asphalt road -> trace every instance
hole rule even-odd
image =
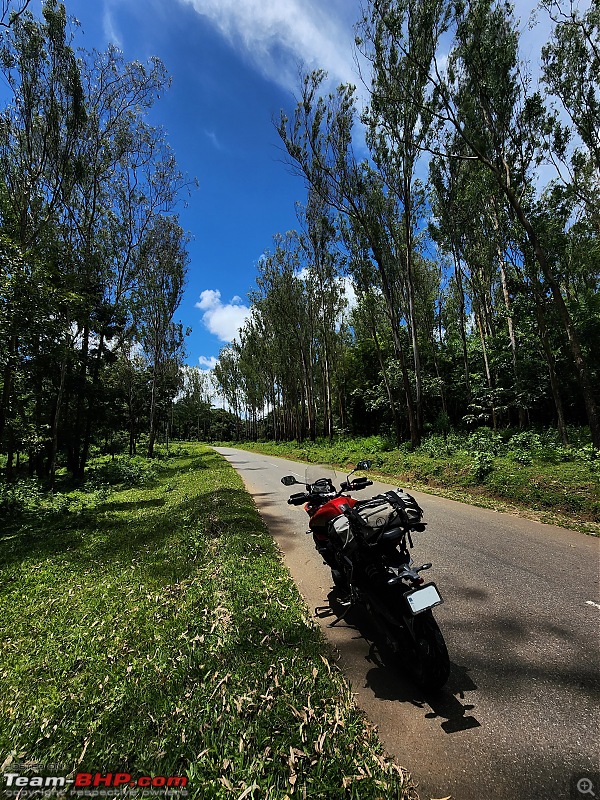
[[[238,470],[282,552],[287,565],[307,603],[339,654],[339,664],[351,682],[357,701],[377,727],[385,748],[414,775],[422,799],[451,797],[455,800],[561,800],[569,798],[600,798],[600,540],[590,536],[416,492],[412,492],[426,512],[427,532],[413,535],[415,563],[434,562],[426,577],[436,582],[446,602],[434,611],[448,646],[452,667],[448,684],[436,697],[424,695],[398,668],[387,666],[373,645],[367,619],[356,616],[331,628],[330,600],[335,606],[330,573],[314,549],[304,508],[286,505],[292,489],[279,483],[286,473],[304,480],[304,466],[296,462],[228,448],[216,448]],[[356,496],[366,497],[391,486],[377,483]],[[592,782],[578,784],[583,776]]]

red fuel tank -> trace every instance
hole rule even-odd
[[[320,506],[310,518],[309,526],[312,531],[316,531],[320,528],[326,528],[328,523],[343,513],[340,507],[347,506],[353,507],[358,501],[350,496],[341,496],[335,498]]]

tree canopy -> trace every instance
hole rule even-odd
[[[236,344],[222,354],[219,382],[236,385],[235,411],[264,417],[260,435],[304,438],[336,431],[389,433],[398,443],[407,437],[416,445],[425,431],[442,426],[555,424],[566,444],[568,422],[588,425],[594,445],[599,448],[598,385],[600,327],[597,194],[600,183],[600,163],[598,159],[600,18],[594,5],[585,12],[552,0],[541,4],[552,25],[552,36],[540,54],[541,83],[534,89],[531,73],[520,52],[519,24],[509,3],[484,0],[466,3],[437,0],[369,0],[357,25],[357,45],[368,68],[362,73],[370,99],[361,115],[357,114],[355,88],[346,84],[326,93],[326,74],[320,70],[302,76],[298,103],[291,115],[283,111],[276,125],[292,169],[307,183],[309,207],[316,200],[329,232],[320,249],[288,250],[299,234],[291,232],[275,240],[288,242],[286,260],[265,254],[250,319]],[[312,278],[326,251],[330,270],[316,292]],[[353,287],[357,302],[344,310],[343,282]],[[337,293],[335,308],[322,305],[326,293]],[[327,316],[330,328],[324,345],[324,330],[314,322]],[[233,378],[233,365],[245,369],[243,382]],[[540,169],[553,177],[543,186]],[[259,365],[269,363],[267,381]]]
[[[186,332],[175,318],[186,280],[188,238],[175,212],[178,198],[188,185],[161,130],[150,124],[148,113],[170,80],[160,59],[128,63],[117,49],[75,55],[76,30],[59,0],[45,0],[39,20],[24,1],[3,4],[0,22],[0,70],[13,95],[0,114],[0,447],[8,481],[19,466],[52,482],[61,463],[80,481],[92,448],[152,452],[160,437],[312,439],[342,433],[377,434],[416,446],[429,431],[447,432],[449,428],[554,426],[566,446],[570,425],[588,426],[593,445],[599,449],[600,281],[600,13],[597,6],[543,0],[538,11],[549,19],[552,34],[539,54],[537,86],[521,52],[520,25],[510,4],[493,0],[367,0],[355,29],[368,99],[359,113],[355,86],[331,87],[322,69],[302,75],[296,107],[282,112],[275,124],[291,170],[301,177],[306,193],[297,207],[297,230],[278,232],[258,262],[249,318],[210,375],[184,365]]]
[[[61,2],[45,0],[40,20],[23,3],[5,11],[0,44],[0,68],[13,96],[0,115],[0,241],[2,309],[0,316],[0,446],[7,457],[6,474],[9,479],[22,454],[28,458],[30,472],[54,480],[58,457],[63,458],[75,478],[82,479],[92,443],[104,439],[108,447],[129,415],[130,449],[133,453],[143,424],[152,442],[166,399],[178,390],[184,333],[172,320],[180,301],[187,266],[186,237],[173,213],[178,195],[187,182],[179,170],[163,131],[149,125],[147,113],[169,81],[163,64],[154,57],[146,64],[126,61],[116,48],[75,56],[75,30]]]

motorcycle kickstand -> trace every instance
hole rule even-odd
[[[354,602],[352,595],[349,595],[347,599],[338,601],[340,606],[345,607],[341,615],[337,616],[332,622],[327,625],[328,629],[333,627],[345,619],[346,616],[353,606]]]
[[[338,624],[339,623],[343,621],[350,608],[350,604],[344,612],[333,621],[332,622],[327,624],[327,628],[332,628]]]

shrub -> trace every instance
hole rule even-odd
[[[596,471],[600,469],[600,450],[598,450],[591,444],[589,444],[576,450],[574,454],[576,460],[580,461],[586,464],[592,471]]]
[[[443,458],[453,452],[453,448],[449,443],[447,439],[440,435],[432,435],[423,441],[419,449],[431,458]]]
[[[487,428],[481,428],[470,434],[467,440],[468,451],[476,455],[485,453],[491,456],[501,455],[505,451],[505,447],[503,439],[499,433]]]
[[[88,475],[92,485],[104,484],[115,485],[123,485],[129,487],[139,486],[151,480],[156,475],[156,467],[151,462],[140,456],[122,456],[122,457],[99,464],[90,469]]]
[[[514,461],[524,466],[531,466],[533,462],[533,458],[531,453],[519,450],[517,451],[509,451],[509,455],[511,456]]]
[[[12,519],[29,512],[33,512],[37,515],[51,514],[60,515],[69,511],[72,503],[72,498],[68,495],[58,492],[54,494],[50,491],[45,491],[39,481],[35,478],[26,478],[10,484],[0,484],[0,518],[5,520]]]
[[[512,435],[507,444],[508,448],[513,451],[540,449],[542,445],[542,440],[540,435],[533,431],[522,431]]]
[[[0,519],[8,519],[21,514],[26,511],[31,510],[40,504],[43,494],[37,480],[33,478],[18,481],[14,483],[6,484],[0,484]]]
[[[473,469],[473,478],[477,483],[481,483],[486,476],[493,470],[493,458],[486,452],[478,451],[474,453],[472,469]]]

